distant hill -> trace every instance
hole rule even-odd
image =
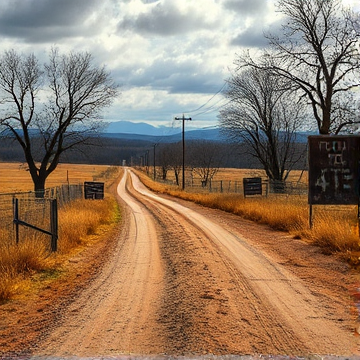
[[[171,143],[181,141],[182,135],[182,130],[178,128],[164,127],[166,126],[156,127],[146,123],[135,123],[128,121],[119,121],[110,123],[109,124],[102,135],[105,137],[119,139],[144,141],[154,143]],[[185,136],[186,140],[204,140],[209,141],[230,142],[221,133],[219,128],[194,129],[194,128],[187,127],[185,130]],[[297,143],[306,143],[308,135],[314,134],[310,132],[297,132]]]
[[[177,128],[165,127],[167,126],[156,127],[147,123],[142,122],[138,123],[127,121],[117,121],[108,123],[108,125],[105,129],[104,133],[121,134],[133,134],[151,136],[167,136],[182,132],[181,129]]]
[[[156,143],[162,142],[163,143],[169,143],[181,141],[182,137],[182,129],[162,126],[163,127],[156,127],[146,123],[133,123],[129,121],[120,121],[109,123],[103,134],[104,137],[111,138],[133,140],[149,141]],[[223,141],[227,140],[222,137],[218,128],[210,128],[208,129],[189,129],[185,131],[185,136],[187,140],[198,140],[219,141]]]

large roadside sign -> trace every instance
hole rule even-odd
[[[359,205],[359,184],[360,136],[345,136],[339,135],[337,136],[309,136],[308,140],[309,146],[309,204],[340,205]]]

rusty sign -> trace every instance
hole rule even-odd
[[[244,178],[243,181],[244,197],[248,196],[249,195],[262,195],[262,181],[261,177],[256,177],[254,178]]]
[[[359,172],[360,136],[345,136],[339,135],[337,136],[309,136],[308,140],[309,146],[309,204],[341,204],[346,205],[359,204]]]
[[[103,199],[104,197],[104,183],[102,182],[84,182],[84,193],[85,199]]]

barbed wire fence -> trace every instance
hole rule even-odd
[[[51,188],[45,190],[44,194],[40,197],[34,192],[0,194],[0,244],[4,246],[11,246],[26,239],[37,239],[37,241],[47,241],[50,250],[54,250],[54,246],[49,240],[49,235],[53,231],[51,218],[53,210],[52,207],[55,200],[57,208],[61,208],[70,202],[84,197],[84,186],[81,184],[67,184]],[[28,225],[19,227],[23,223]]]

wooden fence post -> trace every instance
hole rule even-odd
[[[18,224],[19,216],[18,203],[18,199],[14,197],[13,200],[14,218],[15,230],[16,240],[16,244],[19,244],[19,222]]]
[[[58,231],[58,218],[57,199],[52,199],[50,205],[51,205],[50,209],[51,225],[51,251],[56,253],[57,249]]]

